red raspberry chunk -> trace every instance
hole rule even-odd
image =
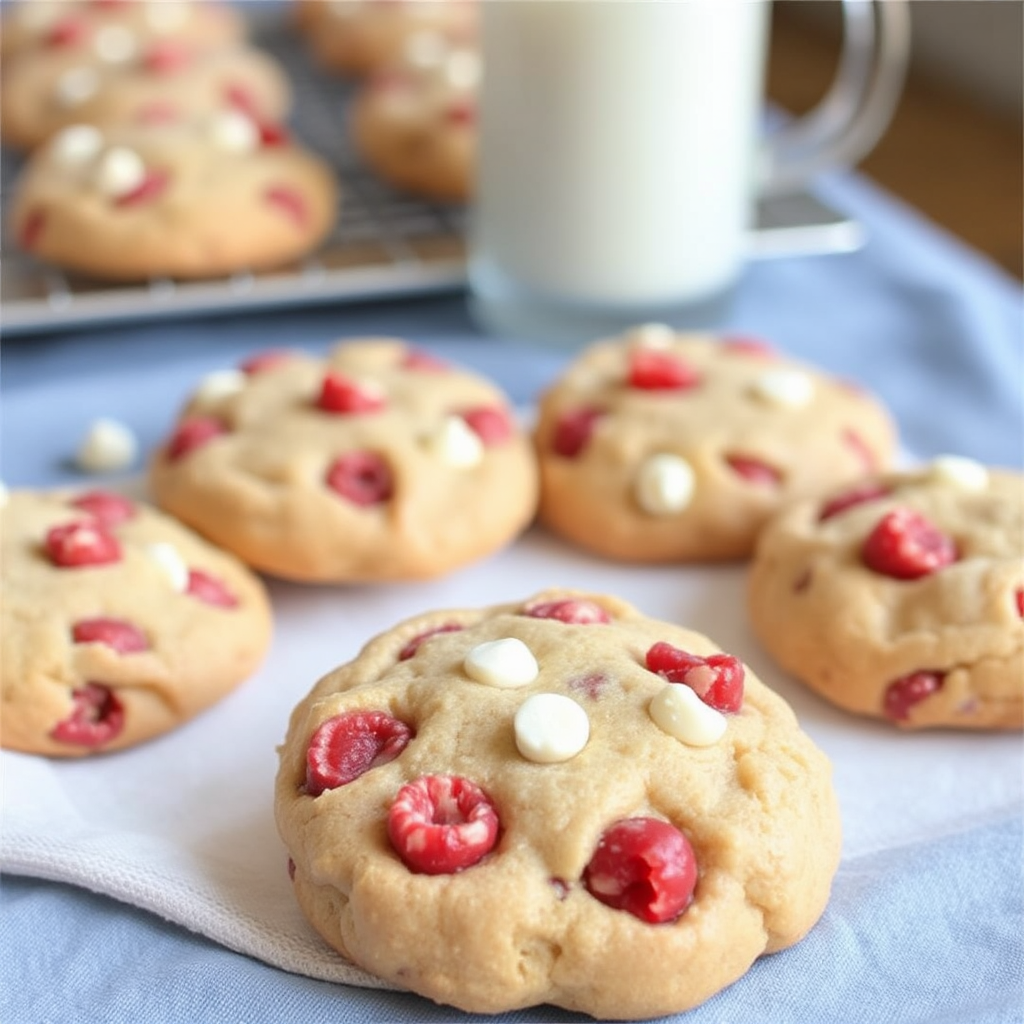
[[[1020,617],[1024,618],[1024,588],[1018,588],[1015,592],[1015,601],[1017,612]]]
[[[495,446],[508,442],[513,435],[513,427],[507,411],[497,406],[481,406],[465,410],[460,413],[461,417],[472,430],[476,433],[485,446]]]
[[[873,473],[880,469],[879,460],[875,453],[864,440],[859,433],[851,428],[846,428],[841,436],[843,442],[858,458],[867,473]]]
[[[89,26],[82,20],[72,16],[60,19],[51,26],[45,38],[46,45],[54,48],[75,47],[85,42],[89,34]]]
[[[324,376],[317,405],[322,410],[338,414],[355,414],[376,412],[382,410],[386,405],[386,400],[382,394],[360,386],[357,382],[337,371],[328,371]]]
[[[592,700],[598,700],[609,682],[608,676],[600,672],[596,672],[570,679],[567,685],[572,690],[583,694]]]
[[[266,189],[263,195],[266,202],[283,211],[294,224],[303,228],[308,223],[309,213],[307,203],[301,194],[294,188],[284,185],[275,185]]]
[[[107,617],[78,620],[72,627],[72,636],[74,643],[102,643],[120,654],[126,654],[140,652],[150,649],[149,640],[139,628],[125,620]]]
[[[564,412],[556,421],[552,441],[552,449],[556,454],[566,458],[575,458],[582,452],[589,442],[598,420],[605,415],[603,410],[592,408],[581,408]]]
[[[496,844],[499,828],[498,815],[489,797],[479,786],[464,777],[428,775],[419,778],[401,788],[389,811],[387,822],[388,836],[399,857],[411,871],[427,874],[446,874],[458,872],[479,862]]]
[[[604,624],[612,621],[607,612],[595,602],[583,599],[562,599],[535,604],[524,610],[526,615],[540,619],[554,619],[567,624]]]
[[[758,357],[773,357],[777,355],[777,351],[771,343],[759,338],[747,336],[729,336],[721,340],[720,344],[722,349],[734,353]]]
[[[237,607],[238,599],[221,580],[201,570],[190,569],[186,589],[186,593],[205,603],[216,607],[231,608]]]
[[[272,349],[257,353],[242,361],[239,365],[239,369],[246,374],[252,376],[277,367],[293,359],[295,353],[286,349]]]
[[[371,711],[356,711],[337,715],[323,722],[313,733],[307,752],[306,792],[312,796],[350,783],[371,769],[387,763],[398,757],[415,734],[413,730],[405,723],[383,712]]]
[[[603,833],[583,876],[584,886],[597,900],[615,909],[623,910],[649,923],[662,923],[677,919],[690,904],[697,879],[696,859],[690,843],[682,832],[667,822],[648,816],[620,820]]]
[[[223,91],[224,99],[227,105],[242,113],[246,114],[254,119],[258,119],[260,112],[260,107],[251,88],[247,85],[239,82],[230,82],[225,86]]]
[[[755,485],[775,487],[779,485],[782,479],[782,474],[779,470],[762,460],[749,456],[735,454],[725,456],[725,461],[736,474],[745,480]]]
[[[394,485],[391,469],[385,460],[377,453],[365,451],[354,451],[338,457],[327,471],[326,482],[328,487],[357,506],[366,507],[387,502],[393,495]]]
[[[708,705],[720,711],[730,713],[738,711],[742,708],[745,673],[744,665],[735,657],[725,654],[715,654],[705,657],[689,653],[664,642],[657,642],[646,653],[646,668],[672,683],[681,683],[689,686]]]
[[[290,135],[284,126],[276,123],[255,119],[259,134],[261,147],[271,148],[287,146],[290,142]]]
[[[441,634],[461,631],[463,627],[456,623],[448,623],[433,628],[415,636],[406,643],[399,653],[398,660],[403,661],[412,658],[423,643],[432,637]]]
[[[146,169],[144,178],[137,187],[128,192],[118,196],[115,201],[115,205],[119,207],[135,206],[156,200],[167,188],[171,179],[169,174],[166,170],[154,168]]]
[[[46,213],[41,209],[37,207],[29,211],[22,224],[18,233],[18,241],[22,249],[31,250],[39,239],[46,224]]]
[[[432,354],[422,350],[413,349],[406,352],[400,364],[406,370],[426,372],[446,372],[450,367],[447,362]]]
[[[870,569],[882,575],[904,580],[915,579],[932,573],[956,561],[959,556],[955,542],[917,511],[903,506],[884,515],[865,540],[862,550],[863,563]]]
[[[824,504],[819,515],[819,521],[823,522],[856,506],[885,497],[891,493],[890,488],[880,484],[867,483],[853,488],[831,499]]]
[[[186,44],[178,40],[160,40],[150,44],[142,58],[142,64],[145,69],[155,74],[167,75],[182,72],[190,66],[193,60],[194,54],[191,48]]]
[[[470,99],[464,99],[450,103],[445,112],[445,118],[449,123],[460,126],[470,126],[476,121],[476,112],[475,105]]]
[[[112,526],[133,518],[137,511],[134,502],[118,494],[99,490],[94,490],[82,494],[70,502],[72,506],[85,512],[105,526]]]
[[[898,722],[908,720],[911,707],[931,696],[941,688],[944,680],[943,674],[931,671],[916,671],[891,682],[884,693],[883,713],[891,720]]]
[[[51,528],[46,535],[45,545],[47,553],[55,566],[67,568],[89,567],[120,562],[122,555],[120,545],[116,537],[111,534],[101,522],[79,520]]]
[[[679,356],[668,352],[640,348],[632,351],[629,356],[628,381],[630,387],[645,390],[686,390],[694,387],[700,382],[699,374]]]
[[[210,442],[215,438],[227,433],[227,427],[221,420],[210,416],[193,416],[184,420],[179,424],[167,445],[166,454],[168,459],[174,461]]]
[[[123,706],[109,688],[98,683],[90,682],[72,691],[73,707],[69,716],[57,724],[51,732],[51,737],[59,742],[92,748],[98,748],[110,742],[119,735],[123,728],[125,715]]]

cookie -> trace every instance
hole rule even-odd
[[[529,439],[516,424],[504,394],[490,381],[439,361],[394,339],[371,339],[337,345],[325,360],[296,351],[261,354],[238,369],[217,372],[204,380],[184,410],[169,441],[160,447],[151,464],[151,486],[160,505],[254,566],[288,579],[333,582],[417,579],[441,575],[503,547],[530,523],[537,503],[536,465]]]
[[[186,122],[100,129],[82,124],[63,129],[32,157],[16,185],[11,218],[19,245],[42,260],[98,278],[128,281],[158,277],[199,278],[278,266],[303,255],[318,245],[335,223],[338,199],[332,172],[323,161],[292,141],[279,126],[255,121],[237,110],[226,109]]]
[[[861,389],[783,356],[756,339],[679,334],[654,323],[587,348],[541,398],[535,435],[542,477],[541,520],[558,534],[605,557],[642,563],[709,561],[743,558],[751,553],[759,527],[788,500],[851,482],[889,465],[895,443],[895,428],[882,405]]]
[[[24,51],[42,49],[76,50],[80,53],[120,55],[157,40],[171,40],[204,50],[226,48],[240,43],[246,36],[245,21],[231,5],[190,0],[139,0],[135,2],[90,2],[86,0],[23,0],[15,3],[4,3],[4,15],[0,21],[0,55],[5,60]]]
[[[262,583],[233,557],[217,549],[174,520],[145,505],[106,491],[16,491],[9,492],[0,515],[2,538],[0,629],[2,666],[0,745],[7,749],[59,757],[75,757],[127,748],[177,727],[226,695],[256,670],[268,646],[272,629],[269,605]]]
[[[783,667],[835,705],[858,714],[887,720],[902,728],[1019,729],[1024,725],[1024,476],[948,455],[916,470],[889,474],[849,490],[797,503],[783,512],[762,532],[748,581],[750,620],[763,645]]]
[[[545,1002],[602,1018],[630,1019],[685,1011],[743,975],[757,957],[797,943],[823,913],[839,857],[840,825],[829,762],[801,730],[788,704],[700,633],[650,619],[616,598],[553,589],[523,601],[475,610],[440,611],[413,618],[370,641],[353,661],[324,676],[294,711],[280,755],[275,804],[279,830],[289,850],[296,898],[314,927],[342,956],[387,981],[468,1011],[494,1013]]]
[[[223,107],[234,107],[260,120],[280,123],[290,107],[290,90],[283,72],[272,58],[257,50],[243,47],[206,53],[184,42],[156,40],[140,46],[116,60],[72,49],[38,50],[14,58],[4,69],[0,106],[0,129],[5,144],[16,148],[33,149],[62,128],[75,124],[106,126],[165,124],[206,116]]]
[[[404,58],[373,77],[357,96],[350,113],[352,138],[361,157],[379,175],[396,188],[429,199],[445,201],[466,201],[472,193],[476,158],[476,94],[480,71],[479,54],[473,49],[453,45],[438,36],[425,44],[420,37],[412,37]]]
[[[418,0],[414,2],[381,2],[373,0],[304,0],[297,5],[296,21],[308,39],[316,60],[327,69],[346,75],[359,76],[370,74],[401,58],[411,40],[425,41],[425,45],[439,36],[464,41],[475,39],[477,28],[477,6],[474,0]]]

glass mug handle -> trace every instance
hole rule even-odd
[[[851,166],[872,149],[889,124],[899,100],[908,63],[910,43],[910,17],[908,0],[843,0],[843,49],[836,75],[826,96],[808,113],[772,132],[766,141],[759,177],[759,193],[769,195],[795,191],[819,173],[836,167]]]

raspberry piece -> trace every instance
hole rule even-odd
[[[74,643],[102,643],[120,654],[136,653],[150,649],[150,644],[145,634],[129,621],[106,617],[78,620],[72,627],[72,636]]]
[[[135,119],[138,123],[145,125],[162,124],[170,124],[176,122],[179,118],[179,109],[175,104],[169,101],[157,100],[145,104],[136,110]]]
[[[45,44],[51,47],[60,48],[77,46],[85,42],[89,34],[89,27],[83,20],[73,17],[64,17],[53,24],[45,37]]]
[[[30,210],[21,226],[18,236],[19,245],[26,250],[30,250],[39,239],[46,224],[47,217],[44,211],[37,207]]]
[[[639,817],[620,820],[603,833],[583,875],[584,886],[597,900],[615,909],[623,910],[649,923],[662,923],[677,919],[690,904],[697,879],[697,865],[693,850],[685,835],[671,824],[655,818]]]
[[[386,404],[384,396],[378,392],[361,386],[355,381],[336,371],[328,371],[323,378],[320,395],[317,400],[317,406],[324,411],[340,414],[354,414],[375,412],[384,408]]]
[[[891,493],[890,488],[877,484],[867,483],[851,489],[831,499],[824,504],[819,515],[819,522],[823,522],[858,505],[883,498]]]
[[[782,476],[781,472],[764,461],[749,456],[739,455],[729,455],[725,457],[725,461],[735,473],[752,484],[763,486],[777,486],[781,482]]]
[[[1015,592],[1015,601],[1018,615],[1024,619],[1024,588],[1018,588]]]
[[[104,526],[113,526],[133,518],[136,513],[135,503],[120,495],[100,490],[95,490],[83,493],[70,502],[72,506],[87,513]]]
[[[294,353],[286,349],[272,349],[257,353],[239,363],[239,369],[246,374],[252,376],[274,368],[294,358]]]
[[[142,58],[142,66],[147,70],[156,74],[174,74],[184,71],[192,63],[194,54],[190,47],[178,40],[160,40],[150,44]]]
[[[237,607],[239,601],[221,580],[201,570],[189,569],[186,593],[209,605],[226,608],[232,608]]]
[[[73,705],[71,713],[54,727],[50,735],[58,742],[93,748],[98,748],[112,741],[123,729],[125,715],[122,705],[109,688],[98,683],[90,682],[72,691]]]
[[[648,670],[657,674],[670,683],[682,683],[694,690],[704,703],[719,711],[729,713],[737,712],[742,708],[745,671],[740,660],[728,654],[715,654],[705,657],[686,652],[665,642],[657,642],[647,651],[645,662]]]
[[[399,653],[398,660],[403,661],[412,658],[417,652],[422,643],[436,635],[460,631],[464,628],[458,623],[448,623],[428,630],[410,639]]]
[[[589,442],[598,420],[605,414],[603,410],[591,408],[581,408],[563,413],[556,422],[552,440],[552,449],[556,454],[566,458],[576,458]]]
[[[282,147],[290,144],[290,135],[284,126],[254,118],[258,130],[261,146],[268,148]]]
[[[118,207],[134,206],[154,201],[165,191],[171,180],[168,171],[153,168],[146,171],[143,180],[133,189],[117,197],[114,204]]]
[[[260,112],[258,104],[252,91],[247,85],[237,82],[230,82],[224,88],[223,93],[226,104],[240,112],[249,115],[253,120],[258,120]]]
[[[720,345],[725,350],[739,354],[760,357],[775,357],[777,352],[773,345],[763,339],[746,336],[730,336],[721,340]]]
[[[406,352],[401,362],[401,367],[408,370],[426,372],[446,372],[450,367],[447,362],[426,351],[414,349]]]
[[[470,126],[476,121],[476,113],[475,106],[471,100],[461,100],[453,103],[448,106],[445,112],[445,119],[452,124],[462,126]]]
[[[885,514],[865,540],[862,550],[863,564],[877,573],[897,579],[915,579],[932,573],[958,560],[958,552],[954,541],[918,512],[910,508],[902,507]]]
[[[86,567],[119,562],[122,556],[119,541],[100,523],[91,521],[76,521],[51,528],[46,535],[45,546],[48,555],[55,566],[70,568]]]
[[[918,671],[902,677],[890,683],[885,692],[883,706],[885,716],[896,722],[908,720],[910,708],[930,696],[941,688],[944,680],[943,674],[930,671]]]
[[[485,446],[493,446],[503,444],[510,440],[513,434],[513,429],[509,416],[504,409],[494,406],[479,406],[462,411],[459,415],[481,440]]]
[[[356,505],[365,507],[386,502],[392,497],[394,486],[390,467],[379,454],[366,451],[355,451],[338,457],[330,467],[326,476],[326,482],[329,488]]]
[[[486,793],[472,781],[461,777],[429,775],[420,777],[400,789],[388,813],[387,826],[389,839],[402,861],[411,871],[428,874],[444,874],[458,872],[479,862],[495,845],[499,829],[498,814]]]
[[[604,624],[611,621],[610,616],[601,606],[592,601],[580,599],[562,599],[533,605],[523,610],[526,615],[540,619],[554,619],[567,624]]]
[[[628,382],[631,388],[646,390],[683,390],[695,387],[700,379],[696,371],[678,356],[671,353],[642,348],[631,351],[629,355]]]
[[[841,435],[842,441],[858,457],[866,472],[874,474],[880,467],[875,452],[868,446],[859,433],[851,428],[846,428]]]
[[[603,673],[598,672],[571,679],[567,684],[570,689],[585,694],[589,699],[596,700],[600,698],[602,692],[609,682],[608,677]]]
[[[227,433],[227,428],[221,420],[208,416],[194,416],[184,420],[179,424],[167,445],[166,455],[169,460],[176,460],[206,444],[221,435]]]
[[[383,712],[357,711],[337,715],[323,722],[313,733],[307,752],[306,792],[312,796],[350,783],[371,769],[387,763],[398,757],[415,734],[413,730],[405,723]]]
[[[266,202],[280,209],[299,227],[304,227],[309,220],[308,209],[305,199],[293,188],[282,185],[275,185],[266,189],[263,195]]]

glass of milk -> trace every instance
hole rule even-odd
[[[900,90],[908,45],[905,0],[845,0],[845,48],[834,85],[819,107],[771,139],[762,138],[765,62],[770,16],[769,0],[482,0],[483,73],[477,193],[471,221],[469,271],[472,309],[484,325],[501,333],[573,342],[653,319],[681,326],[706,326],[721,320],[741,272],[758,194],[797,188],[826,167],[853,162],[873,145],[888,122]]]

